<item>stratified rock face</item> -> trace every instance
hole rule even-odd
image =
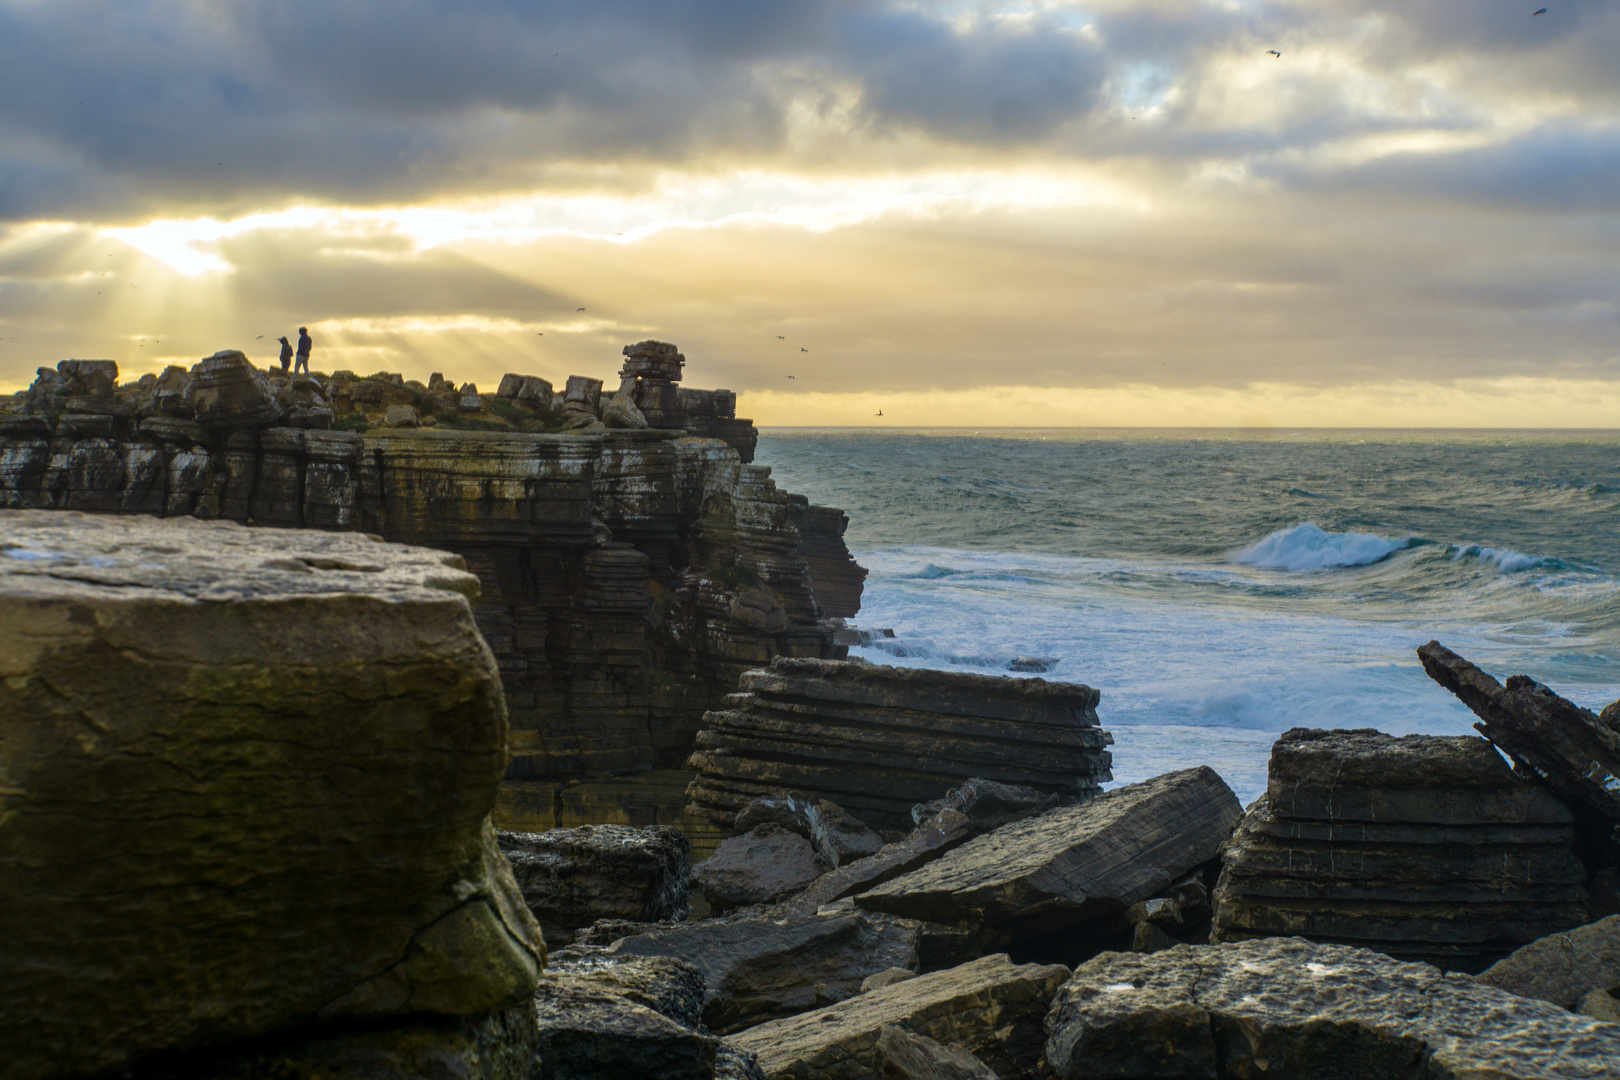
[[[1573,1011],[1589,993],[1620,988],[1620,915],[1613,915],[1593,923],[1543,938],[1522,947],[1478,975],[1478,981],[1523,996],[1548,1001]]]
[[[868,571],[855,562],[843,539],[850,519],[841,509],[809,505],[807,498],[794,497],[797,510],[793,520],[801,535],[800,554],[807,562],[819,602],[829,616],[852,618],[859,612],[862,592]]]
[[[497,832],[497,837],[525,901],[552,945],[571,943],[576,930],[603,918],[653,922],[686,919],[690,909],[690,845],[681,831],[661,826],[640,828],[618,825],[595,825],[537,833]]]
[[[1340,731],[1292,729],[1272,749],[1267,795],[1252,808],[1228,848],[1215,899],[1214,941],[1288,934],[1363,946],[1393,955],[1473,971],[1525,943],[1587,921],[1585,870],[1576,855],[1570,811],[1545,788],[1514,775],[1487,741],[1475,737],[1391,736],[1370,730]]]
[[[8,1077],[31,1080],[110,1070],[154,1051],[193,1049],[313,1021],[412,1013],[468,1015],[499,1006],[533,987],[545,950],[487,823],[505,763],[506,720],[493,659],[471,620],[476,581],[454,556],[338,533],[250,530],[232,524],[0,510],[0,906],[7,930],[0,937],[0,1032]]]
[[[1005,1080],[1036,1075],[1043,1044],[1042,1023],[1054,995],[1070,974],[1064,966],[1015,965],[999,953],[963,965],[877,989],[845,1002],[755,1027],[732,1037],[735,1043],[758,1054],[761,1067],[771,1080],[865,1080],[879,1076],[878,1042],[885,1025],[895,1025],[940,1043],[959,1045]]]
[[[1201,767],[1172,773],[1110,791],[1078,805],[1057,808],[1039,816],[1002,827],[957,847],[935,860],[854,897],[860,908],[975,929],[986,943],[1015,941],[1080,926],[1105,916],[1120,914],[1131,905],[1154,896],[1191,870],[1213,858],[1243,814],[1236,797],[1213,770]]]
[[[1096,724],[1097,690],[1076,684],[897,668],[867,663],[785,659],[743,676],[728,708],[707,713],[690,765],[701,772],[690,791],[689,813],[724,824],[751,800],[778,788],[791,788],[840,804],[877,829],[909,829],[911,808],[974,776],[1037,787],[1076,799],[1096,792],[1109,778],[1111,736]]]
[[[1573,806],[1579,806],[1612,828],[1620,827],[1620,732],[1589,710],[1577,706],[1524,675],[1510,677],[1505,685],[1433,640],[1417,650],[1428,674],[1459,697],[1482,721],[1474,727]]]
[[[1271,1076],[1325,1080],[1409,1080],[1415,1078],[1518,1080],[1592,1080],[1613,1077],[1620,1058],[1620,1025],[1602,1024],[1420,964],[1398,962],[1376,952],[1291,938],[1206,947],[1180,946],[1147,956],[1107,952],[1079,966],[1059,993],[1047,1021],[1047,1061],[1062,1080],[1138,1080],[1143,1077],[1218,1080]]]
[[[779,917],[771,911],[657,928],[615,940],[605,951],[608,956],[673,957],[694,964],[705,974],[704,1021],[710,1028],[724,1033],[856,996],[865,978],[896,966],[915,972],[928,948],[928,928],[911,921],[857,912]]]
[[[72,361],[42,372],[29,392],[1,405],[0,508],[60,509],[225,519],[280,526],[359,530],[461,553],[483,586],[474,617],[497,657],[513,724],[512,776],[559,782],[681,766],[706,712],[734,690],[739,674],[779,656],[845,656],[815,595],[791,501],[771,480],[769,469],[743,464],[753,445],[752,423],[734,418],[734,394],[697,390],[717,438],[691,438],[682,430],[608,430],[599,423],[601,380],[570,377],[561,415],[547,406],[548,383],[533,376],[510,376],[490,402],[495,420],[524,430],[455,430],[458,394],[442,374],[428,387],[385,372],[363,378],[343,371],[327,379],[264,376],[233,351],[110,391],[117,367],[106,361]],[[575,422],[594,435],[537,430]]]

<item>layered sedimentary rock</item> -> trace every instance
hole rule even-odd
[[[1072,799],[1092,795],[1109,778],[1111,736],[1097,725],[1097,690],[1077,684],[887,667],[862,663],[783,658],[744,676],[726,708],[706,714],[690,764],[700,772],[690,791],[689,813],[725,824],[752,799],[789,787],[843,806],[875,829],[910,829],[912,805],[941,797],[947,789],[975,776],[1046,789]]]
[[[867,570],[855,562],[843,540],[850,519],[841,509],[810,505],[806,497],[789,495],[795,509],[791,518],[801,537],[799,554],[806,560],[818,600],[828,616],[851,618],[858,614]]]
[[[542,834],[499,831],[496,838],[510,865],[525,902],[544,931],[547,942],[554,945],[571,943],[575,931],[604,918],[654,922],[686,919],[690,909],[690,846],[683,833],[663,826],[588,825],[570,829],[555,829]]]
[[[1295,934],[1318,940],[1361,945],[1397,956],[1429,960],[1442,966],[1476,970],[1519,945],[1587,921],[1586,873],[1576,854],[1570,810],[1541,785],[1514,775],[1487,741],[1474,737],[1409,736],[1397,738],[1371,730],[1335,731],[1292,729],[1272,748],[1267,793],[1249,812],[1229,847],[1215,897],[1214,940]]]
[[[0,1035],[8,1078],[39,1080],[122,1069],[153,1053],[193,1051],[313,1023],[381,1023],[403,1015],[465,1017],[507,1007],[533,988],[545,951],[487,821],[506,762],[507,725],[494,659],[473,625],[477,580],[455,555],[400,546],[355,533],[252,530],[229,523],[0,509],[0,971]]]
[[[1058,993],[1048,1020],[1047,1062],[1061,1080],[1137,1080],[1149,1077],[1218,1080],[1273,1076],[1319,1080],[1407,1080],[1411,1078],[1491,1078],[1495,1080],[1598,1080],[1613,1077],[1620,1058],[1620,1025],[1598,1023],[1546,1003],[1518,997],[1423,964],[1402,963],[1372,951],[1289,938],[1205,947],[1181,946],[1147,956],[1107,952],[1081,965]]]
[[[1054,994],[1069,977],[1069,969],[1056,965],[1016,965],[1000,954],[861,994],[857,998],[800,1015],[757,1026],[735,1036],[733,1041],[756,1054],[769,1080],[865,1080],[880,1073],[878,1042],[886,1025],[896,1025],[940,1043],[960,1045],[1004,1080],[1037,1076],[1043,1045],[1042,1024]]]
[[[819,604],[796,521],[807,509],[776,488],[768,469],[751,465],[752,424],[734,417],[735,395],[698,390],[709,425],[740,424],[750,437],[697,438],[675,428],[609,431],[599,423],[600,380],[571,377],[560,407],[543,379],[515,374],[484,402],[494,419],[469,418],[451,381],[437,375],[428,386],[385,373],[306,379],[258,372],[234,351],[119,387],[111,361],[66,361],[0,411],[0,507],[153,514],[366,532],[459,552],[483,585],[475,616],[497,659],[512,718],[512,776],[564,783],[683,764],[704,711],[720,703],[741,672],[781,656],[844,656],[831,639],[834,623]],[[421,427],[382,427],[390,410],[416,409]],[[657,349],[645,378],[670,384],[670,366]],[[837,563],[842,540],[822,537],[818,558]],[[570,408],[596,433],[572,433]]]
[[[989,832],[910,872],[854,896],[857,907],[971,929],[985,945],[1003,944],[1061,932],[1072,939],[1084,938],[1074,929],[1121,912],[1155,895],[1215,856],[1243,814],[1236,797],[1214,771],[1200,766],[1119,788],[1074,806],[1061,807]]]

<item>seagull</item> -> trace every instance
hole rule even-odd
[[[585,307],[580,307],[576,309],[579,312],[583,312],[586,310]]]
[[[790,379],[796,379],[796,376],[792,375],[786,375],[785,378]]]
[[[881,407],[878,412],[873,415],[880,417],[884,415],[881,409]]]
[[[544,336],[544,332],[537,332],[537,336]]]
[[[264,335],[263,336],[262,334],[257,336],[255,340],[260,340],[262,339]]]
[[[1532,17],[1533,17],[1548,13],[1548,8],[1543,7],[1538,10],[1532,13]]]
[[[807,348],[801,347],[800,351],[804,353],[805,353],[809,352]]]
[[[1272,49],[1274,50],[1267,50],[1267,54],[1275,57],[1279,59],[1281,55],[1279,51]]]
[[[783,335],[776,335],[778,340],[785,340],[785,336]]]

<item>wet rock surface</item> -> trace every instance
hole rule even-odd
[[[800,891],[820,877],[829,868],[820,858],[810,840],[778,824],[763,824],[742,835],[723,840],[711,857],[698,864],[692,879],[713,906],[720,909],[772,903]]]
[[[507,724],[494,662],[471,619],[477,584],[456,556],[339,533],[249,530],[233,524],[35,511],[0,511],[0,899],[8,930],[0,938],[0,1032],[10,1076],[31,1080],[123,1068],[158,1050],[179,1054],[315,1021],[385,1020],[403,1014],[471,1015],[497,1007],[532,987],[545,951],[486,820],[505,764]]]
[[[878,1046],[884,1027],[891,1024],[943,1044],[960,1046],[1005,1080],[1036,1076],[1044,1041],[1042,1024],[1053,996],[1070,975],[1069,969],[1058,965],[1017,965],[999,954],[869,992],[846,1002],[754,1027],[733,1037],[737,1044],[758,1054],[761,1067],[771,1080],[856,1080],[879,1075]]]
[[[1107,952],[1081,965],[1058,993],[1047,1021],[1046,1057],[1056,1075],[1067,1080],[1137,1080],[1148,1076],[1214,1080],[1263,1076],[1308,1077],[1318,1080],[1407,1080],[1411,1078],[1595,1078],[1612,1076],[1620,1054],[1620,1025],[1601,1024],[1546,1003],[1515,996],[1424,964],[1402,963],[1373,951],[1290,938],[1201,947],[1181,946],[1147,956]]]
[[[598,825],[552,830],[542,834],[499,831],[496,835],[527,905],[543,929],[549,945],[568,945],[576,930],[606,918],[650,922],[685,920],[690,910],[690,844],[680,831],[661,826]]]
[[[1200,766],[1113,790],[1074,806],[1061,807],[989,832],[912,871],[855,896],[857,907],[973,929],[986,946],[1064,931],[1110,916],[1120,916],[1133,903],[1153,897],[1190,871],[1213,858],[1242,815],[1236,797],[1214,771]]]
[[[744,676],[727,708],[706,713],[690,765],[700,773],[692,788],[688,813],[726,823],[752,799],[786,787],[837,803],[875,829],[910,829],[912,805],[934,799],[973,776],[1043,789],[1071,799],[1094,793],[1108,779],[1110,735],[1096,724],[1097,691],[1077,684],[890,667],[863,663],[784,658]]]
[[[1371,730],[1337,731],[1293,729],[1274,746],[1266,795],[1249,813],[1229,846],[1217,891],[1214,939],[1229,941],[1255,936],[1292,935],[1363,946],[1473,972],[1527,942],[1587,921],[1586,871],[1577,856],[1570,810],[1541,785],[1514,775],[1487,741],[1475,737],[1389,736]]]

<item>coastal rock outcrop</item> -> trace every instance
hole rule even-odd
[[[230,523],[0,509],[0,903],[7,929],[0,937],[0,1034],[9,1078],[44,1080],[132,1067],[148,1054],[199,1051],[307,1024],[381,1023],[407,1016],[465,1018],[506,1009],[533,990],[545,949],[487,821],[506,762],[506,716],[494,659],[472,621],[478,583],[457,556],[381,542],[359,534],[244,528]]]
[[[1065,939],[1082,947],[1084,936],[1074,928],[1111,916],[1121,916],[1130,905],[1155,896],[1192,870],[1213,859],[1243,815],[1236,796],[1213,770],[1198,766],[1116,789],[1074,806],[1060,807],[1033,818],[1008,824],[953,849],[941,857],[855,896],[857,907],[972,929],[986,947],[1062,932]]]
[[[876,1045],[876,1053],[879,1075],[887,1080],[999,1080],[996,1074],[964,1048],[954,1045],[947,1047],[928,1037],[910,1032],[896,1025],[886,1024],[880,1030]]]
[[[725,708],[707,713],[689,765],[700,771],[690,790],[689,814],[727,825],[750,800],[787,787],[839,804],[876,829],[901,830],[913,826],[910,809],[975,776],[1044,789],[1074,800],[1096,793],[1109,778],[1111,736],[1097,725],[1097,690],[1078,684],[784,657],[764,669],[746,672]]]
[[[1180,946],[1150,955],[1107,952],[1079,966],[1059,992],[1047,1021],[1046,1061],[1061,1080],[1135,1080],[1146,1077],[1221,1080],[1269,1076],[1327,1078],[1491,1077],[1495,1080],[1597,1080],[1613,1076],[1620,1054],[1620,1025],[1598,1023],[1546,1003],[1518,997],[1423,964],[1399,962],[1370,950],[1284,938],[1214,946]]]
[[[690,844],[680,831],[662,826],[635,827],[610,824],[551,830],[543,834],[497,831],[497,838],[526,904],[544,931],[546,941],[554,946],[570,944],[576,930],[606,918],[650,922],[685,920],[690,910]]]
[[[894,1025],[942,1044],[960,1046],[1004,1080],[1037,1076],[1043,1047],[1042,1024],[1054,995],[1071,973],[1060,965],[1015,965],[1002,953],[878,989],[844,1002],[754,1027],[732,1037],[739,1046],[755,1053],[769,1080],[862,1080],[879,1075],[878,1044],[886,1025]]]
[[[69,361],[41,372],[32,389],[0,404],[0,507],[185,516],[279,526],[358,531],[456,551],[482,583],[474,618],[496,656],[512,723],[511,777],[536,784],[528,805],[562,806],[570,787],[590,779],[681,768],[706,711],[734,690],[739,673],[780,656],[842,657],[847,650],[831,641],[837,623],[820,607],[796,522],[807,507],[776,488],[767,468],[750,465],[754,433],[729,391],[692,391],[708,426],[610,431],[599,423],[601,379],[569,377],[560,411],[537,376],[514,376],[472,416],[462,416],[456,383],[439,373],[426,385],[392,373],[264,374],[228,350],[186,370],[176,367],[119,387],[111,361]],[[849,561],[840,536],[817,540],[823,561]],[[678,821],[684,800],[675,790],[660,811]],[[637,378],[671,380],[667,361]]]
[[[823,799],[812,799],[801,792],[780,791],[750,802],[734,819],[733,826],[740,834],[764,824],[779,825],[811,841],[819,858],[832,868],[875,853],[883,846],[882,838],[852,814],[835,804]]]
[[[1215,898],[1214,941],[1230,941],[1259,936],[1297,936],[1369,947],[1402,958],[1423,959],[1444,967],[1476,971],[1518,946],[1587,921],[1586,872],[1576,853],[1571,814],[1565,805],[1543,786],[1514,774],[1486,740],[1475,737],[1391,736],[1371,730],[1331,731],[1292,729],[1273,746],[1266,794],[1249,812],[1227,850]]]
[[[808,838],[778,824],[770,823],[756,827],[744,834],[723,840],[710,857],[699,863],[693,874],[693,880],[716,909],[773,903],[805,888],[829,869]]]

